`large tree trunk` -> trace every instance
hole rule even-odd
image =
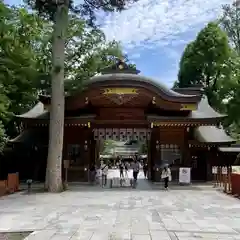
[[[53,34],[52,57],[53,68],[52,71],[52,84],[51,107],[50,116],[49,137],[49,141],[48,154],[46,175],[45,186],[49,192],[59,192],[63,190],[62,181],[62,154],[63,144],[64,122],[64,71],[65,49],[65,39],[67,30],[68,22],[68,4],[63,5],[59,5],[56,12],[54,26]]]

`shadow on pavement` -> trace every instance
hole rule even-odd
[[[152,182],[145,179],[140,179],[139,178],[138,183],[136,188],[132,188],[131,186],[116,187],[110,188],[109,180],[107,186],[103,187],[99,185],[92,185],[88,183],[69,183],[66,191],[73,192],[83,191],[86,192],[96,192],[123,191],[127,192],[136,191],[165,191],[163,187],[163,183],[152,183]],[[178,191],[186,190],[195,191],[217,191],[208,183],[194,183],[190,185],[180,185],[176,182],[170,183],[169,190],[169,191],[173,191],[171,190]],[[46,193],[44,190],[43,184],[33,184],[32,189],[30,193],[27,192],[27,186],[23,186],[22,185],[21,190],[23,190],[22,194],[26,195],[31,194],[37,194],[37,193],[41,194]]]

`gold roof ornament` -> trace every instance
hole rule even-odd
[[[135,68],[134,65],[128,64],[126,62],[124,58],[125,57],[118,57],[120,58],[116,58],[116,63],[114,65],[104,68],[101,72],[102,74],[117,73],[139,74],[141,72]]]

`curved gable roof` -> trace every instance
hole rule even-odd
[[[105,74],[92,77],[90,80],[85,82],[84,87],[87,88],[102,86],[107,87],[121,86],[122,87],[143,87],[152,91],[159,95],[163,98],[167,100],[177,101],[184,102],[198,102],[201,98],[200,96],[196,95],[188,95],[179,93],[172,90],[167,87],[163,84],[156,81],[151,78],[139,75],[133,74],[120,73],[117,73],[113,74]]]
[[[194,132],[195,137],[199,142],[214,143],[232,143],[237,141],[235,140],[226,134],[225,130],[221,127],[222,128],[219,128],[215,126],[200,126],[196,128]]]
[[[116,73],[112,74],[97,75],[84,82],[83,87],[83,91],[93,88],[103,87],[107,88],[114,87],[141,87],[146,89],[150,91],[164,99],[168,101],[187,103],[195,103],[200,102],[201,96],[197,95],[192,95],[179,93],[170,89],[163,84],[156,81],[151,78],[139,75],[127,73]],[[49,103],[50,99],[50,96],[39,96],[40,101],[44,103]],[[66,97],[66,100],[76,97],[80,93],[76,93],[76,95]]]
[[[227,116],[228,115],[224,115],[217,112],[209,105],[208,100],[206,96],[203,96],[201,100],[198,105],[198,109],[191,112],[189,116],[189,117],[197,119],[215,118],[223,118]]]

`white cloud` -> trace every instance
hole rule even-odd
[[[103,24],[102,28],[107,36],[108,40],[120,40],[126,48],[130,50],[137,47],[150,48],[161,46],[175,47],[182,44],[189,42],[200,28],[209,21],[216,18],[220,13],[222,4],[231,3],[233,0],[153,0],[140,0],[128,9],[120,13],[115,13],[106,15],[100,20]]]

